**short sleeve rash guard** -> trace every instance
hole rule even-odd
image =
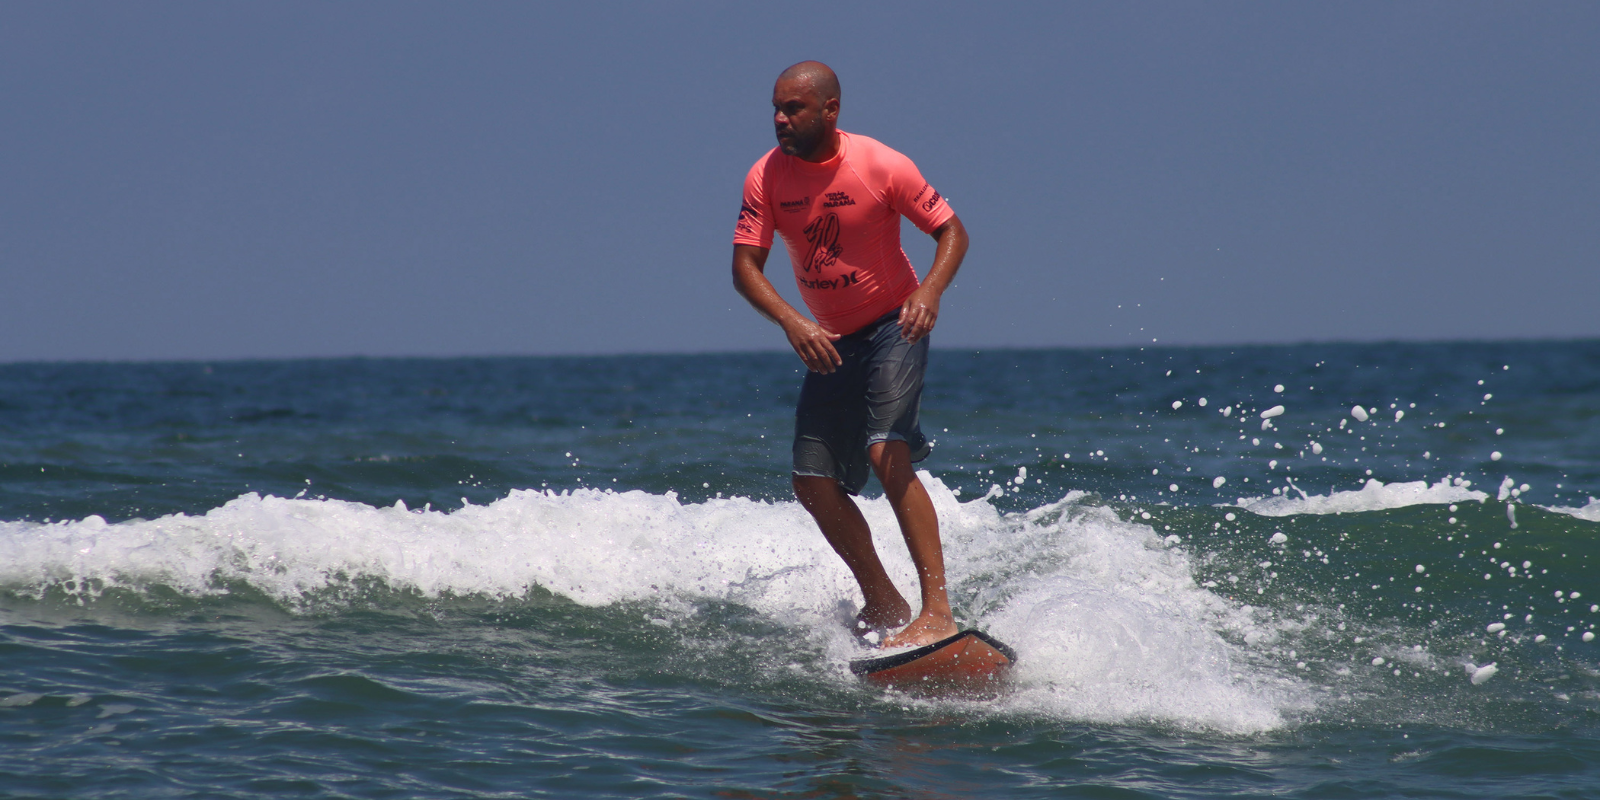
[[[811,163],[774,149],[756,162],[747,175],[734,243],[770,248],[775,230],[784,241],[803,300],[819,324],[831,333],[850,334],[899,306],[919,286],[916,275],[900,244],[900,216],[905,216],[923,232],[932,233],[955,216],[945,199],[925,181],[911,159],[871,138],[839,131],[840,152],[826,163]]]

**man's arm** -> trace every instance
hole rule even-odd
[[[899,318],[903,336],[909,341],[914,342],[931,332],[937,320],[941,296],[958,272],[968,248],[969,241],[967,232],[958,217],[953,216],[932,234],[938,243],[935,257],[925,280],[907,299],[902,306]]]
[[[734,287],[762,316],[782,327],[792,347],[809,370],[825,374],[831,373],[842,361],[832,343],[840,336],[828,332],[784,301],[775,288],[764,274],[764,267],[771,249],[752,245],[735,244],[732,269]]]

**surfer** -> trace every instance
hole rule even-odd
[[[948,601],[937,514],[911,467],[931,450],[917,420],[930,332],[937,321],[941,296],[958,271],[968,246],[967,232],[944,198],[926,182],[910,159],[873,139],[837,129],[841,90],[835,73],[821,62],[805,61],[787,68],[777,79],[772,99],[778,145],[756,162],[747,175],[735,234],[732,270],[735,288],[760,314],[780,326],[807,369],[796,413],[792,478],[794,492],[859,583],[865,603],[857,618],[858,635],[903,628],[882,640],[885,647],[929,644],[958,633]],[[916,618],[878,559],[866,520],[851,498],[864,487],[870,471],[880,479],[918,573],[922,606]],[[801,295],[815,322],[783,300],[763,272],[775,232],[783,238]],[[901,216],[937,240],[936,255],[925,279],[920,283],[899,242]]]

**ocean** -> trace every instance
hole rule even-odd
[[[933,352],[922,422],[936,445],[921,474],[940,515],[956,616],[1012,645],[1020,655],[1008,693],[994,701],[918,699],[862,684],[845,666],[860,651],[845,626],[859,600],[848,574],[787,491],[788,446],[801,366],[788,354],[0,365],[0,797],[701,798],[1600,797],[1600,340]],[[860,499],[891,573],[914,601],[914,573],[876,483]]]

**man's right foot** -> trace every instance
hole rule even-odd
[[[884,648],[893,648],[911,646],[920,646],[932,644],[961,632],[951,616],[939,614],[924,613],[898,633],[884,639],[880,646]]]

